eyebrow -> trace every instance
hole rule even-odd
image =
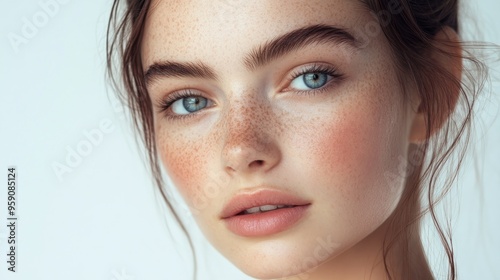
[[[213,70],[208,66],[200,62],[190,62],[184,63],[182,62],[164,61],[162,62],[156,62],[150,66],[145,74],[146,85],[150,84],[156,80],[161,78],[174,77],[191,77],[208,79],[217,80],[217,76]]]
[[[314,25],[294,30],[264,44],[256,48],[247,55],[244,62],[248,70],[254,70],[267,64],[286,54],[306,46],[314,44],[324,44],[331,43],[339,45],[345,44],[355,49],[360,45],[358,40],[346,30],[344,29],[327,25]]]
[[[244,58],[243,62],[248,70],[253,71],[268,64],[277,59],[291,52],[309,45],[316,44],[328,44],[345,45],[353,49],[359,49],[360,43],[353,35],[346,30],[341,28],[328,25],[318,24],[299,28],[266,42],[262,45],[255,48]],[[145,73],[146,86],[161,78],[178,77],[189,77],[216,80],[219,79],[214,70],[207,65],[201,62],[176,62],[167,60],[153,63]]]

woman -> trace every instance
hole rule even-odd
[[[484,77],[470,74],[485,71],[482,63],[469,55],[459,37],[458,1],[360,0],[276,1],[150,1],[128,0],[121,18],[120,1],[115,1],[110,20],[108,52],[108,66],[113,76],[114,55],[120,59],[118,71],[123,79],[124,97],[147,149],[154,177],[169,207],[173,210],[162,184],[160,163],[185,200],[202,231],[215,248],[246,274],[261,279],[434,279],[423,249],[419,232],[421,217],[429,211],[442,238],[449,262],[449,279],[456,279],[452,243],[434,214],[434,205],[447,192],[456,175],[465,151],[459,143],[467,143],[473,105]],[[443,186],[435,184],[440,171],[452,156],[457,156],[451,163],[455,169]]]

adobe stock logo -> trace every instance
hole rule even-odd
[[[310,254],[305,256],[300,263],[296,264],[288,270],[283,272],[282,278],[285,277],[295,276],[297,278],[301,280],[309,279],[312,272],[317,269],[317,267],[327,260],[334,252],[340,248],[341,244],[333,241],[332,236],[328,235],[323,237],[316,237],[316,246],[311,250]]]
[[[52,162],[52,168],[55,174],[62,183],[64,174],[73,172],[75,168],[76,168],[82,164],[84,158],[91,154],[94,148],[102,143],[105,136],[105,134],[111,134],[115,129],[113,122],[109,119],[103,119],[99,124],[98,128],[90,129],[92,130],[84,130],[83,133],[85,139],[81,139],[75,146],[74,149],[71,145],[66,146],[66,153],[65,162],[62,163],[57,161]]]
[[[33,14],[30,18],[26,17],[22,17],[22,26],[20,32],[18,33],[11,32],[7,35],[12,48],[17,54],[19,51],[19,47],[26,44],[38,34],[40,29],[44,27],[49,23],[50,19],[55,17],[59,13],[61,5],[67,4],[70,0],[43,0],[37,3],[40,9]]]
[[[136,278],[128,273],[125,268],[121,268],[120,272],[115,269],[111,272],[113,276],[110,280],[135,280]]]

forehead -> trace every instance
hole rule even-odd
[[[356,32],[363,23],[374,19],[360,1],[350,0],[318,0],[314,1],[294,0],[191,0],[175,1],[155,0],[151,5],[145,27],[141,50],[143,64],[144,68],[157,60],[208,61],[214,65],[221,62],[215,58],[231,59],[235,57],[242,57],[255,47],[277,36],[305,26],[324,24],[346,29],[356,36]]]

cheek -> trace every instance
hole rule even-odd
[[[384,113],[378,112],[372,108],[365,108],[359,107],[355,110],[349,110],[344,119],[338,119],[330,124],[321,138],[319,138],[318,145],[322,149],[316,150],[317,165],[324,171],[339,178],[344,178],[354,182],[360,180],[364,177],[370,177],[386,165],[387,155],[392,152],[389,150],[391,138],[391,131],[393,128],[386,125],[387,118]]]
[[[352,106],[345,104],[339,107],[334,116],[330,116],[330,122],[324,122],[316,137],[310,137],[309,141],[300,141],[309,145],[300,150],[310,151],[309,157],[313,161],[306,166],[315,167],[308,170],[308,176],[315,186],[310,187],[315,196],[324,199],[320,202],[325,205],[325,209],[331,209],[336,221],[342,221],[346,229],[352,226],[359,230],[372,230],[387,218],[398,202],[404,181],[404,176],[389,182],[387,174],[396,172],[398,165],[398,157],[404,155],[405,143],[403,135],[404,123],[401,119],[401,109],[396,106],[400,103],[381,100],[370,101],[361,102],[352,102]],[[306,158],[305,155],[297,158]]]
[[[181,194],[184,198],[193,198],[202,191],[200,183],[207,179],[201,171],[204,170],[204,157],[200,154],[204,149],[195,143],[193,142],[180,141],[180,139],[184,139],[182,135],[168,135],[164,129],[159,129],[159,136],[157,139],[157,145],[164,169],[169,176],[173,183],[178,189]],[[186,201],[191,207],[193,203],[191,199]]]
[[[220,161],[214,160],[219,153],[216,148],[220,145],[215,133],[199,132],[195,129],[177,129],[172,129],[160,120],[156,120],[157,126],[155,127],[156,137],[156,145],[163,169],[173,184],[167,188],[175,187],[186,203],[195,219],[205,227],[212,227],[213,218],[218,214],[208,210],[212,210],[223,195],[229,184],[228,178],[221,171]]]

